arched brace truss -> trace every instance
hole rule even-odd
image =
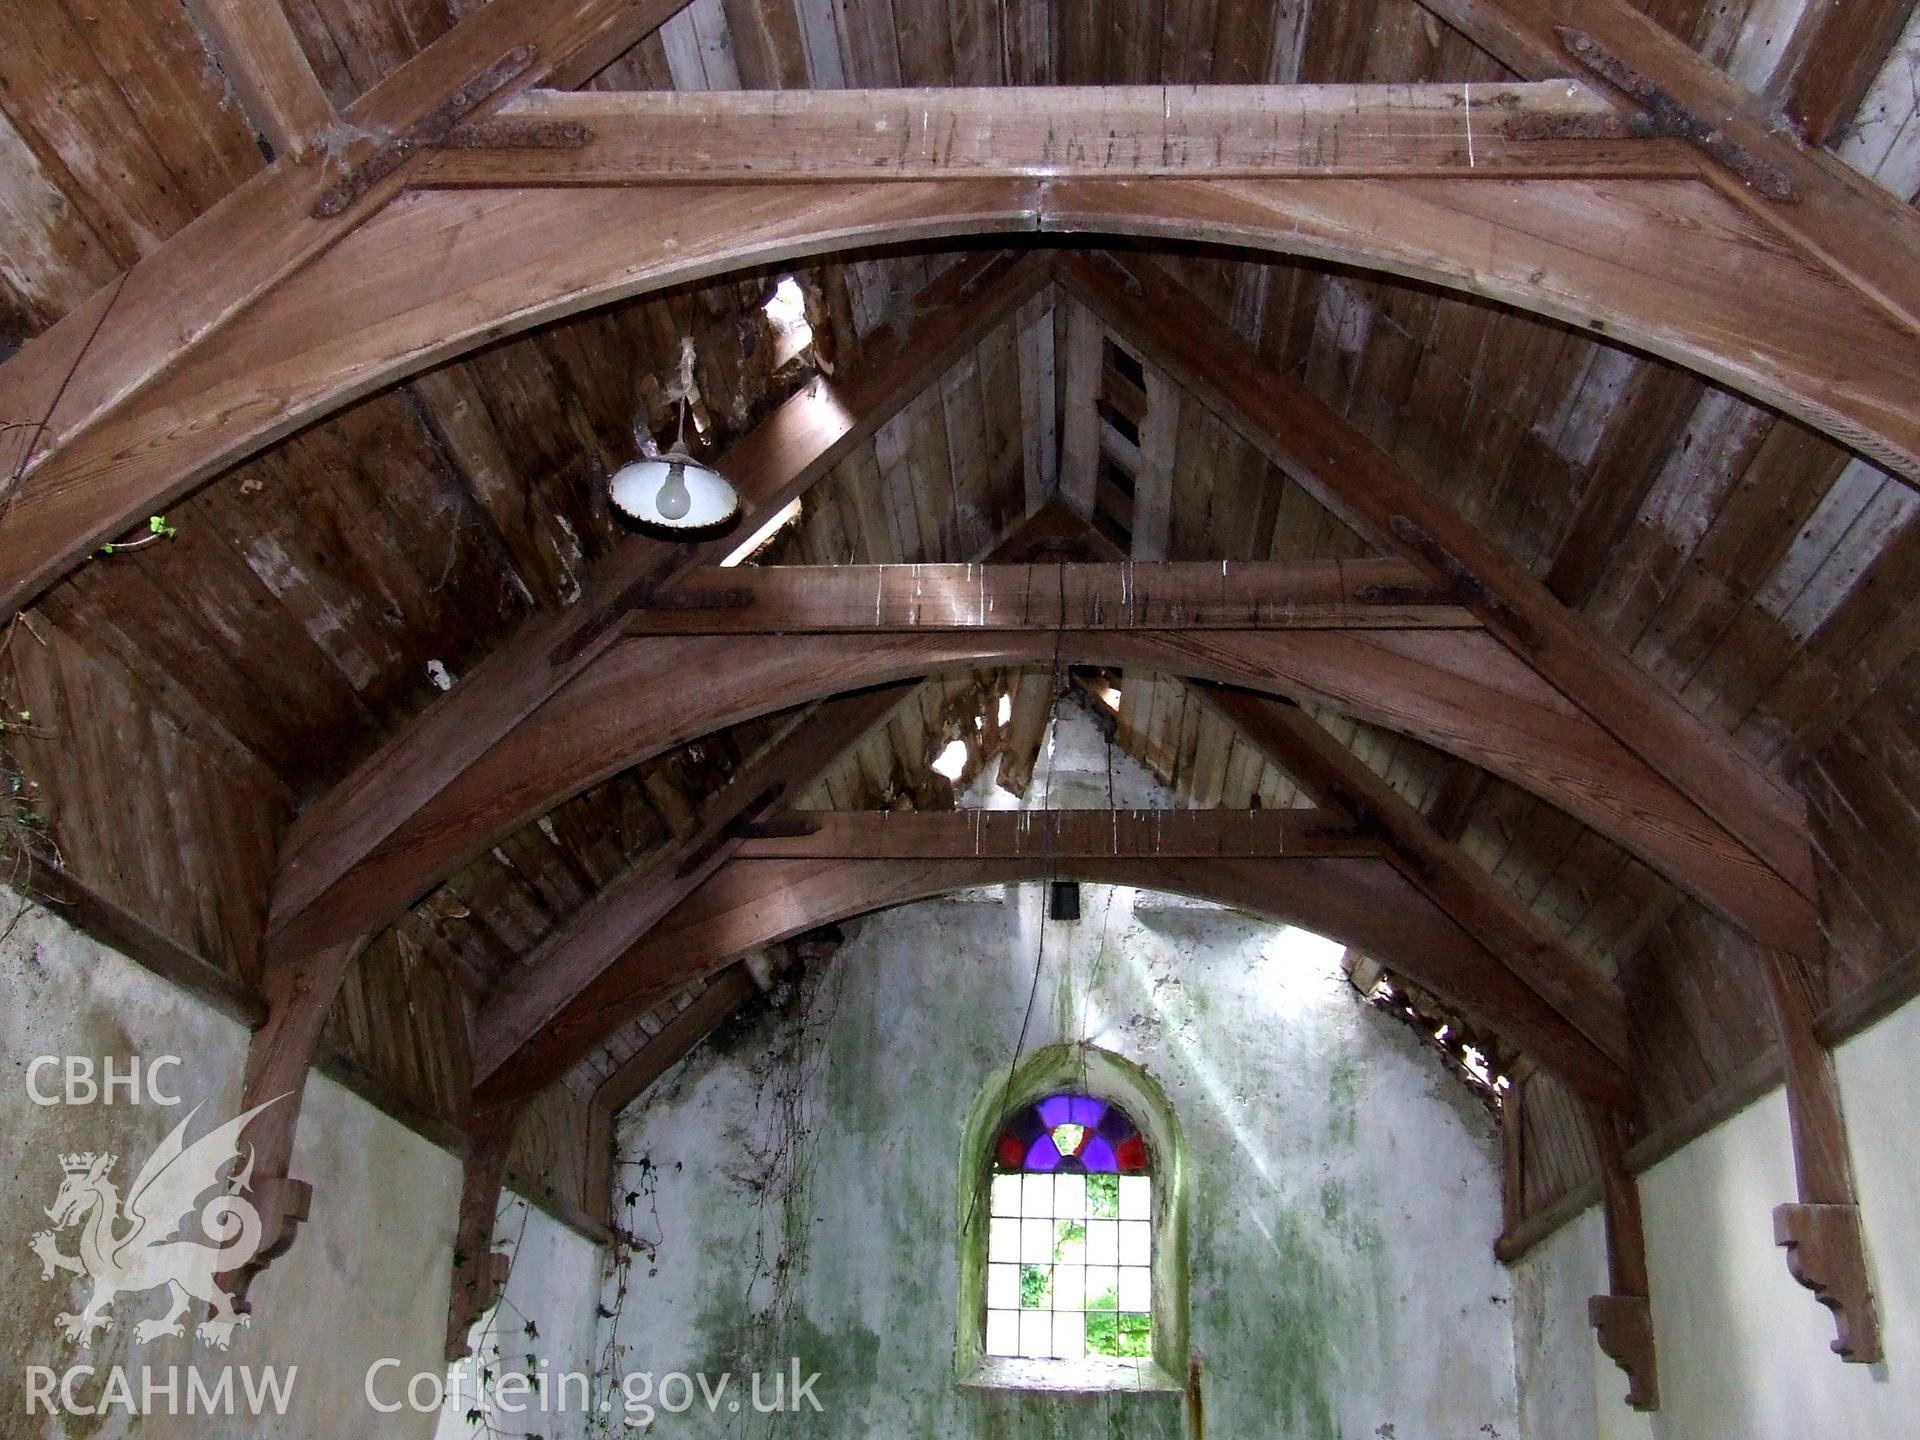
[[[730,861],[594,979],[478,1087],[475,1104],[488,1108],[537,1091],[560,1076],[616,1027],[747,952],[864,913],[975,886],[1057,878],[1165,891],[1215,902],[1307,929],[1363,950],[1423,986],[1458,1002],[1522,1045],[1559,1056],[1572,1086],[1586,1094],[1622,1100],[1626,1081],[1617,1067],[1489,952],[1384,860],[1361,858],[1183,859],[1029,855],[982,859],[738,858]]]

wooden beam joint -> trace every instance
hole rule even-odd
[[[310,211],[314,219],[331,219],[345,213],[383,179],[397,171],[421,149],[440,146],[462,121],[534,67],[538,47],[523,44],[515,47],[450,93],[447,97],[402,132],[377,145],[370,154],[320,195]]]
[[[1555,29],[1569,56],[1643,107],[1645,118],[1642,134],[1675,137],[1697,144],[1734,175],[1768,199],[1780,202],[1796,202],[1799,197],[1793,181],[1784,171],[1730,138],[1722,128],[1695,113],[1677,98],[1640,73],[1604,43],[1575,27],[1559,26]]]

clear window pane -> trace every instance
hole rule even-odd
[[[1062,1094],[1036,1103],[1032,1111],[1056,1136],[1085,1122],[1085,1133],[1072,1136],[1061,1171],[992,1175],[990,1185],[985,1351],[995,1357],[1071,1361],[1085,1357],[1142,1358],[1152,1355],[1153,1259],[1153,1177],[1079,1167],[1115,1164],[1114,1148],[1123,1139],[1132,1150],[1119,1163],[1140,1165],[1141,1139],[1130,1128],[1116,1135],[1101,1117],[1105,1102]],[[1093,1107],[1083,1116],[1074,1106]]]
[[[1076,1311],[1084,1308],[1086,1299],[1086,1270],[1085,1266],[1063,1264],[1054,1267],[1052,1292],[1054,1308],[1060,1311]]]
[[[1019,1314],[1015,1311],[989,1310],[987,1320],[985,1350],[987,1354],[994,1356],[1016,1356],[1019,1352]]]
[[[1024,1310],[1019,1313],[1019,1355],[1028,1358],[1050,1358],[1052,1353],[1052,1313],[1047,1311]]]
[[[1054,1176],[1046,1174],[1028,1174],[1021,1177],[1023,1188],[1021,1212],[1025,1217],[1051,1217],[1053,1213],[1054,1189]]]
[[[1019,1302],[1022,1309],[1040,1309],[1051,1308],[1051,1268],[1043,1265],[1021,1265],[1019,1269]]]
[[[1086,1308],[1090,1310],[1111,1310],[1117,1307],[1118,1271],[1116,1267],[1090,1267],[1085,1271]]]
[[[994,1175],[991,1184],[990,1214],[994,1216],[1018,1216],[1021,1212],[1022,1177],[1017,1175]]]
[[[1061,1218],[1076,1219],[1084,1217],[1086,1204],[1086,1176],[1077,1174],[1055,1176],[1054,1214]]]
[[[1085,1317],[1078,1312],[1068,1313],[1057,1313],[1054,1318],[1053,1341],[1055,1357],[1063,1359],[1081,1359],[1085,1354]]]
[[[1019,1307],[1020,1299],[1019,1269],[1018,1265],[997,1263],[988,1265],[987,1302],[990,1309],[1014,1309]]]

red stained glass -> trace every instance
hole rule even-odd
[[[1052,1095],[1022,1110],[1009,1121],[995,1145],[996,1168],[1009,1172],[1114,1173],[1142,1174],[1151,1171],[1150,1149],[1125,1113],[1101,1100],[1079,1095]]]

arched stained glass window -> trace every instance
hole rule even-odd
[[[989,1357],[1077,1361],[1088,1357],[1137,1358],[1153,1354],[1153,1193],[1151,1149],[1133,1121],[1110,1101],[1083,1094],[1056,1093],[1025,1106],[1004,1124],[995,1142],[987,1254],[985,1354]]]

